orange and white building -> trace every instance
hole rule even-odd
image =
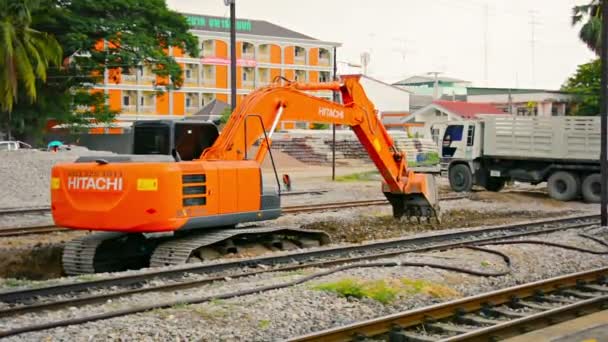
[[[178,48],[172,47],[165,50],[182,66],[184,83],[179,90],[166,91],[161,95],[156,94],[153,85],[162,83],[163,79],[154,75],[148,67],[133,68],[126,72],[118,70],[105,71],[103,84],[99,84],[95,88],[104,91],[108,96],[108,104],[112,109],[121,111],[118,121],[129,121],[146,119],[179,118],[197,113],[205,105],[216,99],[230,104],[231,79],[230,70],[230,18],[190,14],[183,14],[191,25],[191,33],[198,37],[200,52],[199,56],[190,56]],[[317,39],[265,21],[244,19],[237,19],[236,25],[237,91],[237,103],[253,89],[269,84],[279,75],[291,80],[314,82],[321,81],[330,81],[333,75],[334,49],[342,44]],[[332,92],[321,92],[316,95],[332,99]],[[298,123],[285,123],[283,128],[293,128],[300,127]],[[307,127],[306,123],[302,123],[302,128]]]

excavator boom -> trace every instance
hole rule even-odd
[[[407,168],[407,162],[405,154],[399,150],[378,117],[375,107],[366,95],[356,76],[345,77],[344,82],[276,84],[260,89],[252,93],[236,108],[215,144],[202,153],[201,160],[243,160],[249,157],[247,152],[257,142],[262,141],[255,158],[258,163],[262,162],[271,143],[271,136],[280,121],[301,121],[336,124],[350,126],[384,179],[384,192],[393,206],[395,217],[408,216],[434,218],[439,218],[437,202],[438,195],[432,175],[415,173]],[[309,94],[304,91],[319,91],[320,90],[340,91],[343,100],[342,104],[326,100]]]

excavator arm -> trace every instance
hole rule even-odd
[[[280,121],[301,121],[337,124],[350,126],[380,172],[383,178],[383,192],[393,207],[393,215],[398,218],[403,216],[414,217],[439,218],[437,189],[432,175],[415,173],[407,168],[407,162],[405,154],[397,148],[393,140],[377,116],[374,105],[367,97],[356,76],[345,77],[344,82],[312,83],[289,83],[285,85],[275,84],[256,90],[249,95],[238,105],[215,143],[203,152],[200,159],[205,160],[238,160],[251,159],[248,152],[256,142],[262,141],[254,158],[257,162],[261,163],[270,147],[272,134]],[[326,100],[309,94],[304,91],[325,90],[340,91],[343,99],[342,104]]]

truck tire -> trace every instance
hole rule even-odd
[[[485,186],[485,189],[489,191],[498,192],[502,190],[504,188],[506,181],[504,178],[493,177],[489,177]]]
[[[594,173],[586,176],[582,183],[581,191],[583,198],[586,202],[593,203],[599,203],[601,199],[601,177],[599,173]]]
[[[571,172],[563,171],[557,171],[550,176],[547,182],[547,186],[549,195],[553,198],[557,200],[564,201],[570,201],[578,197],[580,193],[581,188],[581,184],[580,179],[577,175]]]
[[[473,184],[473,176],[468,166],[464,164],[459,164],[452,166],[449,170],[449,179],[450,185],[453,190],[457,192],[470,192],[472,188]]]

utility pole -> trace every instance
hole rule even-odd
[[[438,98],[439,98],[438,79],[438,74],[442,73],[440,72],[436,72],[436,71],[434,72],[429,72],[426,74],[433,75],[434,75],[434,87],[433,98],[434,100]]]
[[[600,109],[601,117],[601,151],[600,155],[601,163],[601,226],[605,227],[608,226],[608,186],[607,182],[608,178],[608,165],[607,152],[608,112],[608,51],[607,47],[608,37],[608,0],[602,0],[602,17],[601,50],[601,99],[600,101],[601,105]]]
[[[231,82],[231,106],[233,112],[235,108],[237,100],[236,101],[237,85],[236,56],[236,26],[235,3],[236,0],[224,0],[225,5],[230,7],[230,40],[231,62],[230,66]]]
[[[332,125],[332,181],[335,181],[335,156],[336,134],[336,127],[335,123],[333,124]],[[333,58],[333,81],[337,81],[337,49],[334,45]],[[333,101],[337,103],[338,101],[338,95],[336,91],[333,91],[332,96],[333,94]]]
[[[536,10],[532,10],[530,11],[531,19],[530,23],[531,27],[531,63],[532,81],[532,85],[535,86],[535,45],[536,41],[535,34],[535,26],[540,24],[540,22],[536,21],[536,20],[535,16],[537,12]]]

